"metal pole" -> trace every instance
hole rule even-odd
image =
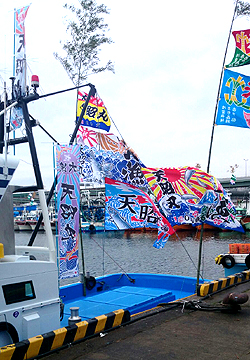
[[[216,104],[215,108],[214,115],[212,130],[210,145],[209,152],[207,168],[207,173],[209,173],[210,169],[210,164],[212,148],[213,138],[214,134],[214,130],[216,118],[217,113],[221,87],[224,70],[225,62],[229,43],[233,24],[235,17],[237,9],[237,5],[239,0],[237,0],[235,6],[233,17],[232,19],[230,28],[228,38],[224,55],[222,68],[220,77],[218,90],[217,95]],[[199,250],[198,266],[197,271],[197,279],[196,290],[199,286],[199,282],[201,263],[202,248],[203,236],[204,224],[202,221],[200,237]]]
[[[6,107],[7,97],[6,86],[6,82],[4,82],[4,116],[4,137],[5,155],[5,162],[3,172],[7,180],[8,171],[7,162],[7,151],[8,153],[7,144],[7,134],[6,130],[7,126],[7,114]]]
[[[213,138],[214,134],[214,130],[216,118],[217,113],[221,87],[224,70],[225,62],[228,49],[232,28],[236,13],[237,8],[238,0],[236,2],[236,3],[232,20],[229,32],[228,38],[224,55],[223,63],[220,77],[218,91],[216,100],[216,104],[215,108],[214,115],[212,130],[210,145],[209,152],[207,168],[207,173],[209,173],[210,169],[210,164],[212,148]]]
[[[244,159],[245,163],[245,177],[247,177],[247,163],[248,159]]]
[[[14,94],[13,89],[16,70],[16,53],[15,55],[16,49],[16,7],[14,10],[14,41],[13,58],[13,77],[14,79],[12,81],[12,99]],[[15,144],[13,147],[13,155],[15,155]],[[13,132],[13,139],[15,139],[15,129]]]
[[[46,204],[46,201],[44,189],[41,173],[36,150],[35,143],[29,117],[27,103],[33,100],[35,100],[40,96],[35,93],[25,98],[21,98],[20,102],[22,107],[25,124],[30,150],[34,171],[38,190],[39,198],[43,216],[45,229],[47,237],[47,243],[49,250],[50,256],[50,260],[56,263],[57,259],[54,241],[49,219],[48,208]]]
[[[94,96],[96,91],[95,87],[91,84],[87,84],[90,86],[90,90],[87,98],[85,103],[84,104],[79,118],[74,131],[71,137],[70,142],[69,144],[72,145],[76,137],[76,135],[84,115],[91,96]],[[28,246],[32,246],[34,242],[35,238],[37,234],[43,218],[42,214],[40,214],[40,215],[34,230],[29,241]],[[55,189],[57,181],[57,176],[56,176],[52,185],[49,193],[47,199],[47,205],[48,205],[51,199]]]

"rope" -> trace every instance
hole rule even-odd
[[[175,234],[180,242],[186,253],[194,266],[197,271],[197,267],[194,262],[186,248],[183,243],[183,242],[179,236],[177,232]],[[200,275],[203,280],[203,277],[200,273]]]
[[[109,253],[107,253],[105,249],[95,240],[93,236],[90,236],[91,240],[93,240],[97,245],[98,246],[102,249],[105,254],[118,266],[126,277],[127,277],[130,282],[134,283],[136,281],[130,277],[127,273],[117,262]]]

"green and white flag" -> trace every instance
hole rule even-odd
[[[231,180],[230,178],[230,182],[233,186],[236,182],[236,177],[232,172]]]

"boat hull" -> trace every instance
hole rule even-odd
[[[196,278],[192,278],[179,276],[155,274],[129,273],[131,274],[114,274],[96,278],[96,285],[90,290],[86,288],[86,296],[83,296],[84,291],[84,287],[82,283],[77,283],[64,286],[60,288],[60,296],[63,300],[64,304],[64,314],[70,314],[70,307],[79,307],[79,315],[83,321],[120,309],[128,310],[131,315],[140,312],[156,307],[161,303],[171,302],[194,294],[196,290]],[[68,319],[64,317],[60,326],[67,326]]]

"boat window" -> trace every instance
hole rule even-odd
[[[4,285],[2,286],[5,300],[7,306],[8,305],[14,303],[20,302],[33,299],[36,298],[32,281],[28,281],[26,282],[21,282],[13,284]]]

